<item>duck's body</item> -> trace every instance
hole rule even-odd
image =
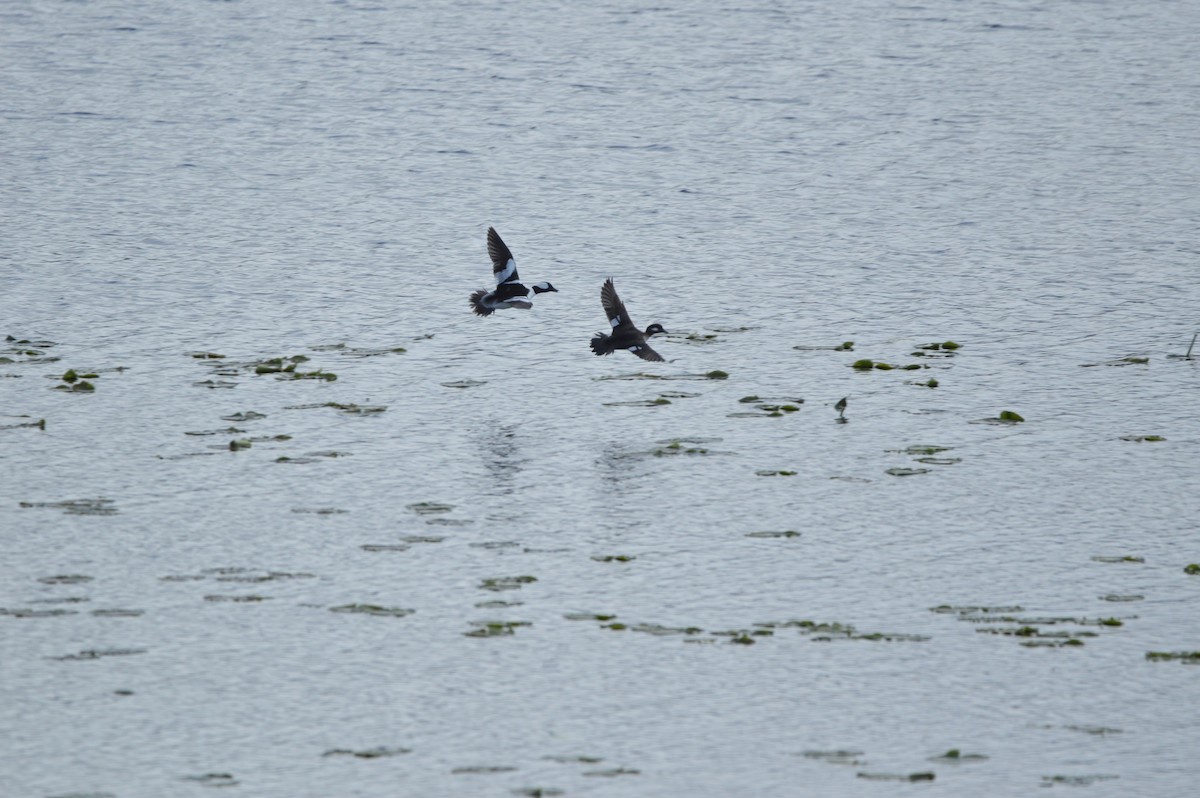
[[[493,273],[497,284],[495,290],[480,289],[471,294],[469,299],[471,307],[477,315],[487,317],[497,310],[514,308],[527,309],[532,307],[531,297],[535,294],[558,291],[548,282],[541,282],[527,288],[520,282],[513,255],[493,227],[489,227],[487,234],[488,251],[493,264]]]
[[[644,360],[661,362],[665,360],[645,342],[647,337],[666,332],[662,325],[656,323],[649,325],[643,333],[633,324],[623,303],[616,293],[612,278],[608,278],[601,289],[601,302],[612,328],[612,334],[597,333],[590,341],[590,347],[597,356],[606,355],[619,349],[626,349]]]

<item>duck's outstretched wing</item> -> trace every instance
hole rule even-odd
[[[489,227],[487,233],[488,252],[493,264],[493,272],[498,287],[507,283],[519,283],[519,279],[514,258],[511,252],[493,227]]]
[[[648,345],[644,343],[640,343],[629,347],[629,351],[641,358],[648,361],[657,362],[665,362],[663,357]]]
[[[608,278],[601,288],[601,302],[614,333],[618,332],[640,334],[630,317],[622,301],[616,293],[612,278]]]

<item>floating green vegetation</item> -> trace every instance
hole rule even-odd
[[[836,345],[797,345],[792,348],[801,351],[853,351],[854,341],[846,341]]]
[[[922,385],[929,388],[936,388],[940,384],[936,378],[929,378],[926,382],[922,383],[918,382],[917,385]]]
[[[196,782],[211,787],[224,787],[237,786],[238,782],[234,778],[233,774],[223,773],[209,773],[199,775],[185,776],[180,780]]]
[[[745,396],[737,401],[743,404],[755,404],[754,412],[737,412],[729,414],[729,417],[778,417],[799,411],[805,399],[798,397],[764,398],[756,396]]]
[[[1103,563],[1144,563],[1145,559],[1140,556],[1129,555],[1119,556],[1111,556],[1095,555],[1091,557],[1092,561]]]
[[[281,378],[285,378],[295,380],[307,379],[329,381],[334,381],[338,378],[335,373],[318,370],[308,372],[291,372],[288,376],[281,375]]]
[[[234,439],[229,442],[228,447],[230,451],[237,451],[252,448],[252,441],[247,438],[241,439]]]
[[[611,778],[620,776],[639,775],[640,771],[636,769],[620,768],[613,768],[613,769],[589,771],[584,772],[582,775],[586,777],[590,777]]]
[[[1118,728],[1090,725],[1065,725],[1061,728],[1087,734],[1100,736],[1123,733],[1123,730]],[[1054,728],[1051,724],[1042,728]]]
[[[411,544],[435,544],[442,543],[446,538],[443,536],[417,535],[405,535],[400,538],[405,542]]]
[[[47,659],[62,661],[79,661],[94,660],[106,657],[119,656],[131,656],[146,653],[148,649],[140,648],[127,648],[125,649],[115,648],[109,649],[89,649],[80,651],[77,653],[54,657],[48,657]]]
[[[999,417],[981,419],[969,422],[973,424],[1003,424],[1007,425],[1024,422],[1024,418],[1014,411],[1005,410],[1000,412]]]
[[[192,358],[205,360],[206,359],[225,359],[225,355],[212,352],[192,352],[187,354]]]
[[[860,359],[851,364],[851,368],[864,372],[872,370],[879,370],[883,371],[896,370],[917,370],[929,367],[928,366],[919,364],[897,365],[879,361],[875,361],[868,359]]]
[[[544,787],[524,787],[522,788],[515,788],[510,791],[515,795],[524,796],[528,798],[550,798],[553,796],[561,796],[565,794],[563,790],[556,788]]]
[[[659,441],[663,445],[650,453],[656,456],[689,455],[704,455],[709,453],[708,449],[699,447],[689,446],[688,443],[695,442],[700,439],[688,440],[690,439],[670,439],[666,441]],[[705,442],[710,439],[704,439]]]
[[[404,617],[413,614],[416,610],[396,607],[387,607],[371,604],[361,604],[355,603],[330,608],[330,612],[364,614],[375,616]]]
[[[487,601],[478,602],[473,605],[477,608],[490,609],[499,609],[509,607],[523,606],[524,602],[520,601],[491,600]]]
[[[421,502],[407,505],[407,509],[419,515],[429,515],[445,513],[453,510],[456,505],[431,502]]]
[[[617,615],[613,614],[576,613],[575,613],[564,614],[564,618],[568,620],[588,621],[607,622],[616,619]]]
[[[77,615],[79,611],[62,609],[49,609],[45,610],[22,608],[8,609],[10,608],[0,608],[0,616],[8,616],[16,618],[31,619],[57,617],[72,615]]]
[[[488,382],[469,379],[455,381],[445,382],[440,383],[442,386],[450,388],[463,389],[481,386]]]
[[[231,389],[237,387],[238,383],[234,382],[214,380],[209,380],[192,382],[192,385],[196,387],[203,387],[213,389]]]
[[[46,427],[45,418],[34,421],[6,425],[0,425],[0,430],[23,428],[37,428],[44,431]]]
[[[303,355],[295,355],[288,357],[277,357],[265,359],[251,363],[247,367],[257,375],[270,374],[294,374],[296,367],[299,363],[307,362],[309,358]]]
[[[106,498],[68,500],[56,502],[20,502],[19,506],[23,508],[44,508],[61,509],[64,513],[74,515],[109,516],[117,514],[118,510],[114,505],[114,501]]]
[[[345,749],[333,749],[326,751],[322,754],[323,757],[336,756],[350,756],[363,759],[371,759],[396,756],[411,753],[412,749],[400,747],[385,747],[381,746],[375,748],[359,750]]]
[[[245,430],[231,426],[226,428],[220,429],[193,431],[185,431],[184,434],[190,436],[204,436],[244,434]]]
[[[512,772],[517,770],[517,767],[505,766],[466,766],[455,768],[450,772],[453,774],[494,774]]]
[[[238,423],[242,423],[267,418],[266,414],[257,412],[252,410],[227,415],[220,418],[223,420]]]
[[[970,616],[994,614],[1009,614],[1023,611],[1023,607],[1016,605],[983,606],[969,605],[948,605],[945,604],[930,608],[931,612],[942,614],[956,614],[960,616]]]
[[[1057,784],[1073,786],[1089,786],[1100,781],[1116,780],[1120,776],[1107,774],[1089,774],[1091,775],[1068,776],[1064,775],[1042,776],[1042,786],[1052,786]]]
[[[372,406],[370,405],[362,406],[352,403],[346,404],[334,402],[327,402],[322,406],[327,407],[331,407],[345,413],[353,415],[366,415],[382,413],[386,411],[387,406],[380,405]]]
[[[1161,442],[1166,440],[1165,437],[1157,435],[1128,435],[1120,437],[1121,440],[1135,442]]]
[[[929,636],[910,633],[889,633],[876,632],[864,634],[849,634],[846,639],[882,642],[925,642],[931,639]]]
[[[1024,647],[1035,648],[1052,648],[1075,647],[1081,647],[1085,645],[1084,641],[1075,637],[1070,637],[1066,639],[1039,639],[1022,641],[1020,645]]]
[[[722,370],[713,370],[708,372],[704,376],[710,380],[724,380],[728,378],[729,374]]]
[[[312,347],[312,351],[325,352],[332,352],[351,357],[363,358],[391,354],[399,354],[406,353],[407,349],[401,346],[377,348],[359,348],[351,347],[344,343],[320,345]]]
[[[57,575],[38,578],[38,582],[49,585],[70,584],[83,584],[92,581],[94,577],[78,574],[68,574],[64,575]]]
[[[932,469],[922,468],[893,467],[886,470],[885,473],[894,476],[901,477],[917,475],[929,473]]]
[[[845,749],[843,750],[809,750],[801,751],[797,755],[809,759],[823,761],[830,764],[855,766],[866,763],[858,758],[863,756],[864,752],[860,750]]]
[[[593,555],[590,559],[600,562],[617,562],[624,563],[631,562],[637,559],[637,556],[623,555]]]
[[[960,345],[952,341],[937,342],[919,345],[916,348],[925,352],[934,351],[938,351],[953,352],[961,347]]]
[[[783,531],[757,531],[744,534],[746,537],[755,538],[790,538],[799,537],[801,533],[791,530],[785,530]]]
[[[64,383],[54,386],[54,389],[63,391],[89,393],[95,391],[95,386],[87,380],[77,376],[73,369],[64,374]],[[93,378],[97,375],[85,375]],[[69,375],[70,379],[66,379]]]
[[[613,407],[617,406],[638,407],[652,407],[672,404],[670,400],[660,396],[660,397],[649,400],[636,400],[609,402],[603,403],[604,406]]]
[[[538,581],[534,576],[521,576],[492,578],[482,580],[478,588],[491,591],[503,591],[520,589],[523,585],[532,583]]]
[[[1192,563],[1185,566],[1183,570],[1185,574],[1192,575],[1200,575],[1200,564]]]
[[[1151,651],[1145,653],[1145,658],[1150,661],[1179,661],[1188,664],[1200,664],[1200,651],[1185,651],[1173,652]]]
[[[1128,356],[1112,360],[1093,363],[1081,364],[1081,367],[1114,366],[1144,365],[1149,363],[1149,357],[1132,356]]]
[[[466,637],[488,637],[511,636],[515,634],[516,628],[531,626],[531,622],[521,621],[481,621],[470,623],[477,628],[462,634]]]
[[[907,774],[875,773],[858,772],[856,777],[874,781],[887,781],[916,782],[931,781],[935,780],[935,773],[931,772],[919,772]]]
[[[617,375],[607,375],[596,378],[597,381],[618,380],[626,381],[631,380],[656,380],[665,379],[662,375],[640,372]]]
[[[885,450],[891,453],[901,453],[913,456],[932,456],[944,452],[952,450],[953,447],[940,446],[936,445],[912,445],[903,449],[897,450]]]
[[[308,579],[315,578],[315,574],[304,572],[277,572],[273,571],[257,573],[250,572],[246,569],[239,569],[239,573],[216,575],[215,580],[221,582],[250,583],[258,583],[296,579]]]
[[[648,634],[656,636],[695,635],[703,633],[703,629],[699,627],[687,626],[689,627],[671,627],[658,624],[648,623],[639,623],[628,627],[629,631]],[[609,628],[616,628],[617,625],[610,625]]]
[[[787,470],[769,470],[765,469],[763,470],[758,470],[754,473],[758,476],[768,477],[771,476],[793,476],[797,474],[797,471]]]

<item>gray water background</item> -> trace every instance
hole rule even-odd
[[[1199,668],[1144,659],[1145,652],[1200,650],[1200,580],[1182,568],[1200,560],[1198,368],[1182,354],[1198,323],[1199,6],[1189,2],[594,4],[222,2],[11,2],[0,8],[1,334],[53,344],[30,356],[12,342],[0,367],[0,427],[44,419],[47,426],[0,429],[0,629],[0,796],[187,796],[222,791],[247,796],[509,795],[523,789],[603,796],[1025,796],[1047,785],[1092,796],[1187,794],[1200,774]],[[533,311],[471,317],[465,296],[490,280],[483,233],[494,224],[515,253],[523,278],[555,282]],[[611,275],[639,325],[659,321],[676,335],[655,342],[668,364],[589,355],[586,338],[605,324],[597,292]],[[1088,620],[1037,627],[1098,632],[1081,647],[1034,648],[931,606],[1021,606],[1015,616]],[[929,640],[817,639],[789,626],[746,646],[714,633],[796,618]],[[188,356],[218,352],[230,363],[303,353],[338,380],[285,382]],[[701,629],[663,637],[564,617],[570,613],[616,614],[618,622]],[[797,413],[749,419],[745,396],[804,398]],[[93,395],[53,390],[66,368],[98,371]],[[186,436],[231,426],[221,417],[250,409],[267,415],[238,434]],[[103,498],[112,514],[80,514],[31,504]],[[932,365],[921,372],[853,371],[856,358]],[[401,618],[329,612],[352,602],[416,610]],[[463,636],[484,620],[529,622],[504,638]],[[923,465],[901,449],[946,446],[957,464]],[[700,375],[720,368],[728,380],[607,380],[623,374]],[[370,416],[295,406],[329,401],[388,407]],[[916,344],[956,340],[954,357],[911,358]],[[501,593],[480,589],[481,580],[528,575],[538,580]],[[693,393],[658,406],[606,406],[674,391]],[[953,747],[990,758],[958,764],[928,760]],[[650,455],[678,437],[709,455]],[[1028,419],[1021,425],[971,424],[1008,408]],[[327,752],[382,747],[410,752],[369,759]],[[232,437],[291,435],[230,453]],[[319,347],[407,348],[365,358]],[[115,649],[145,652],[72,661],[58,657]],[[860,779],[930,771],[935,782]],[[803,751],[858,750],[842,765]],[[832,403],[849,395],[848,424],[836,424]],[[420,515],[418,502],[453,504],[448,513]],[[848,341],[855,351],[795,350]]]

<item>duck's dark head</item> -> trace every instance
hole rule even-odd
[[[532,289],[535,294],[550,292],[557,292],[557,289],[553,287],[551,283],[547,282],[540,282],[532,285]]]
[[[666,334],[666,331],[660,323],[653,323],[646,328],[645,333],[645,337],[650,337],[656,334]]]

